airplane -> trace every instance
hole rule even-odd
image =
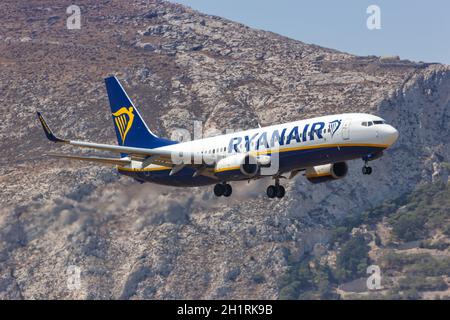
[[[280,179],[291,179],[301,172],[312,183],[320,183],[340,179],[346,176],[348,169],[347,160],[363,159],[362,173],[368,175],[373,172],[368,163],[383,156],[383,151],[393,145],[398,138],[398,131],[383,119],[374,115],[363,113],[348,113],[324,116],[211,137],[183,142],[172,141],[155,135],[146,124],[135,106],[116,77],[111,75],[105,81],[114,125],[119,145],[113,145],[63,139],[55,136],[39,111],[37,114],[47,137],[51,142],[117,153],[120,157],[106,157],[59,154],[48,154],[59,158],[88,161],[108,165],[116,165],[119,173],[130,177],[142,183],[149,182],[157,184],[181,187],[192,187],[214,185],[214,195],[228,197],[233,193],[229,181],[249,181],[269,177],[273,178],[274,184],[268,186],[266,193],[269,198],[283,198],[286,190],[280,183]]]

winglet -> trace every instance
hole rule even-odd
[[[55,143],[59,142],[66,143],[69,141],[61,139],[55,136],[45,121],[43,117],[40,112],[37,112],[37,113],[39,120],[41,123],[46,135],[49,140],[55,142]]]

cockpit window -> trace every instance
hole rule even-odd
[[[376,120],[374,121],[366,121],[361,123],[362,126],[369,126],[382,124],[386,124],[386,121],[382,120]]]

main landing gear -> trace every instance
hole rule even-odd
[[[366,159],[364,166],[362,167],[362,171],[363,175],[370,175],[372,172],[372,167],[368,166],[368,162]]]
[[[272,185],[268,186],[267,191],[267,196],[270,198],[276,198],[274,197],[280,198],[280,199],[284,197],[285,193],[285,188],[281,185],[279,184],[279,180],[277,177],[275,180],[275,185]]]
[[[231,185],[224,182],[225,183],[216,184],[214,187],[214,192],[215,196],[219,197],[222,196],[229,197],[232,193],[232,189]]]

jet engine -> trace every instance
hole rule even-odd
[[[311,167],[308,167],[306,170],[305,175],[309,182],[314,183],[314,184],[338,179],[345,177],[348,171],[348,166],[346,162],[338,162],[336,163],[328,164]]]
[[[253,177],[259,173],[260,167],[270,164],[270,156],[256,156],[249,154],[235,154],[219,160],[216,164],[215,169],[216,176],[220,178],[225,180],[236,179],[248,179]]]

